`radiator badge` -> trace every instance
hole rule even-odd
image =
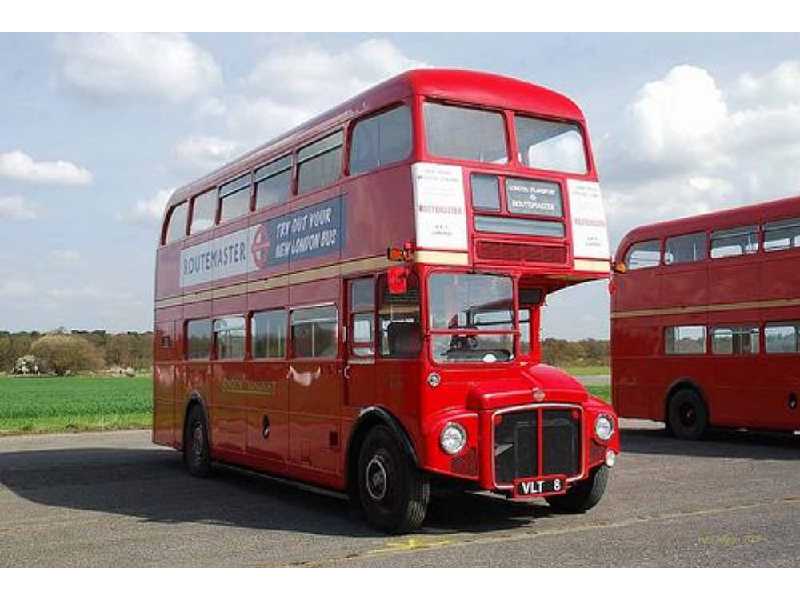
[[[542,389],[538,388],[534,388],[532,393],[534,402],[542,402],[545,400],[546,396],[545,392]]]

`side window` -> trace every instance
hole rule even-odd
[[[309,145],[302,148],[298,151],[298,163],[299,167],[298,182],[298,193],[303,193],[323,187],[335,181],[340,178],[343,147],[343,134],[341,130]]]
[[[291,327],[293,356],[300,358],[334,358],[337,354],[337,346],[338,314],[335,306],[325,306],[312,308],[294,310],[291,314]]]
[[[250,174],[246,174],[220,187],[219,195],[220,193],[221,211],[220,222],[224,222],[243,215],[249,212],[250,208],[251,188],[251,178]]]
[[[213,324],[216,358],[221,360],[230,359],[243,359],[245,355],[245,319],[240,317],[231,317],[233,318],[216,319]]]
[[[213,189],[195,197],[193,201],[192,218],[190,228],[190,234],[194,234],[211,228],[215,224],[217,201],[217,189]]]
[[[254,176],[256,188],[256,209],[277,205],[286,201],[290,194],[293,161],[291,156],[284,156],[256,170]]]
[[[171,209],[168,219],[165,241],[166,245],[182,239],[186,236],[186,223],[188,202],[184,202]]]
[[[711,332],[712,354],[731,355],[757,354],[759,351],[759,328],[756,326],[722,326],[714,327]]]
[[[379,352],[381,356],[389,358],[412,358],[417,357],[421,349],[421,332],[419,286],[418,278],[414,274],[410,274],[407,280],[407,288],[405,292],[400,294],[391,294],[389,289],[386,275],[382,275],[379,280],[379,305],[378,316]]]
[[[375,292],[374,281],[372,277],[350,281],[350,318],[351,336],[350,351],[353,356],[360,357],[374,357],[374,322]]]
[[[659,240],[648,240],[650,241],[637,242],[630,247],[625,258],[625,265],[628,270],[636,270],[644,268],[659,266],[660,260],[660,244]]]
[[[274,358],[284,358],[286,354],[286,346],[287,312],[282,309],[254,313],[251,318],[251,354],[253,359]]]
[[[210,357],[212,330],[210,318],[209,319],[196,320],[188,321],[186,327],[186,336],[187,340],[186,351],[186,357],[190,360],[208,360]]]
[[[666,265],[689,263],[701,261],[705,259],[706,233],[693,233],[690,234],[667,238],[665,246],[664,261]]]
[[[362,173],[405,159],[409,156],[411,149],[411,116],[409,107],[404,105],[374,116],[363,119],[357,122],[353,130],[351,143],[349,171],[351,175]]]
[[[776,323],[768,323],[765,327],[766,353],[800,353],[800,321],[798,322]]]
[[[715,259],[757,253],[759,244],[758,241],[758,230],[757,226],[749,226],[733,229],[713,232],[710,237],[710,256]]]
[[[704,354],[706,351],[706,326],[677,326],[665,328],[665,352],[670,355],[693,354]]]
[[[769,252],[773,251],[777,251],[800,247],[800,219],[790,219],[767,223],[764,227],[764,249]]]

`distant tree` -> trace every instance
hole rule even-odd
[[[90,342],[79,336],[56,334],[51,334],[43,337],[32,344],[30,351],[38,360],[44,370],[53,371],[56,375],[63,376],[68,372],[89,371],[97,371],[103,367],[103,359],[99,352]]]

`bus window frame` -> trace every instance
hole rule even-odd
[[[184,346],[182,356],[182,360],[192,363],[210,362],[214,360],[215,348],[213,325],[214,317],[201,317],[185,319],[183,324]],[[209,321],[210,332],[208,352],[206,356],[201,358],[190,357],[190,347],[189,324],[198,321]]]
[[[210,318],[212,331],[212,344],[211,360],[215,362],[231,363],[244,362],[248,360],[249,340],[248,321],[247,317],[240,314],[227,314],[229,315],[217,316]],[[244,351],[241,357],[225,358],[220,358],[218,352],[217,337],[219,332],[215,328],[216,321],[222,321],[227,319],[242,319],[244,323]]]
[[[342,325],[342,317],[338,301],[330,301],[321,303],[305,304],[292,306],[287,308],[287,320],[288,330],[286,358],[287,361],[317,362],[321,361],[334,362],[342,359],[343,354],[341,329]],[[336,311],[337,322],[335,330],[336,332],[336,354],[333,356],[297,356],[295,352],[295,338],[292,326],[292,315],[295,311],[309,309],[322,308],[333,307]]]
[[[511,114],[513,126],[510,127],[514,145],[513,166],[535,173],[579,179],[592,177],[595,173],[594,160],[589,143],[589,135],[582,122],[565,119],[555,118],[551,115],[544,115],[515,110],[508,110]],[[575,173],[528,166],[520,159],[521,154],[517,137],[516,124],[514,120],[516,116],[576,126],[581,136],[586,170],[582,173]]]
[[[172,205],[167,211],[166,217],[162,226],[161,246],[168,246],[184,240],[189,236],[188,231],[189,223],[190,203],[190,199],[185,199]],[[186,212],[184,220],[183,235],[175,240],[168,240],[168,236],[170,224],[176,210],[183,205],[186,205]]]
[[[256,309],[249,311],[246,316],[246,322],[248,338],[246,351],[248,360],[257,363],[268,363],[285,362],[290,359],[290,332],[289,319],[290,309],[284,305],[272,308]],[[284,314],[284,349],[283,356],[279,357],[256,357],[253,352],[255,339],[253,332],[253,318],[257,314],[272,312],[276,312],[281,310]]]
[[[249,215],[254,210],[255,192],[254,171],[251,169],[231,178],[227,179],[217,187],[218,206],[215,226],[232,223]],[[249,189],[248,207],[246,211],[241,214],[223,221],[222,219],[223,213],[223,206],[225,198],[238,193],[245,189]],[[249,177],[247,186],[243,186],[227,192],[223,195],[222,191],[225,186],[245,177]]]
[[[297,144],[293,152],[293,183],[294,197],[305,197],[325,190],[341,183],[345,176],[344,172],[346,159],[347,123],[343,121],[332,126],[323,133],[319,133]],[[301,167],[302,163],[307,163],[336,150],[337,146],[321,151],[300,161],[300,152],[305,149],[327,138],[335,136],[337,133],[341,134],[341,154],[338,175],[335,179],[322,185],[301,192],[299,188]]]
[[[343,178],[352,179],[380,172],[384,170],[408,163],[415,157],[418,139],[417,124],[414,109],[414,105],[409,97],[354,117],[343,127],[345,133]],[[408,154],[403,158],[392,162],[380,165],[376,168],[354,174],[350,172],[350,161],[352,149],[353,135],[356,125],[367,120],[404,106],[409,109],[409,121],[411,141]]]
[[[200,235],[212,231],[218,224],[220,213],[220,204],[219,187],[215,186],[195,194],[191,198],[191,204],[188,218],[187,219],[187,238]],[[212,191],[214,191],[216,199],[214,217],[210,226],[200,231],[192,232],[192,226],[194,219],[196,203],[197,199]]]

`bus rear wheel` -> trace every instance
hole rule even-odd
[[[430,485],[428,479],[413,463],[403,450],[393,433],[385,426],[376,426],[367,435],[360,449],[358,461],[358,496],[368,522],[376,528],[388,533],[395,534],[404,533],[418,528],[424,520],[430,496]]]
[[[605,492],[611,470],[605,466],[600,466],[591,473],[590,477],[573,485],[565,494],[546,497],[548,504],[556,510],[569,513],[582,513],[588,511],[599,503]]]
[[[691,389],[683,389],[675,393],[670,399],[667,409],[667,428],[676,438],[687,440],[698,440],[703,436],[708,426],[708,411],[704,402],[698,393]]]
[[[183,450],[184,454],[184,462],[190,474],[197,477],[205,477],[209,475],[211,468],[208,435],[208,426],[204,412],[200,406],[194,405],[191,409],[187,418]]]

